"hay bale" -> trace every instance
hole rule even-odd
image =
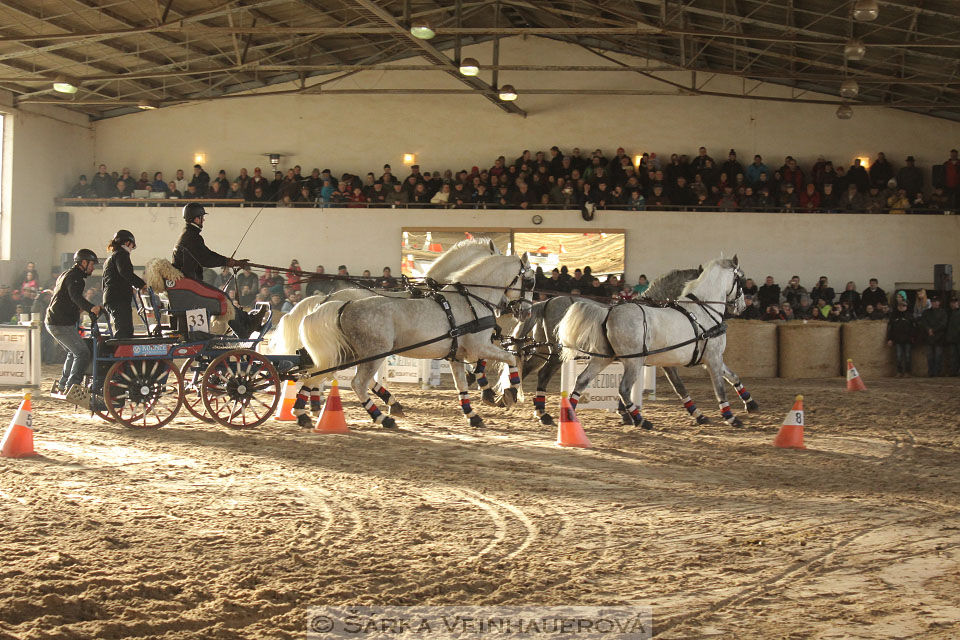
[[[755,320],[732,319],[727,321],[727,340],[724,355],[724,361],[728,367],[742,378],[776,377],[778,365],[777,331],[776,325],[780,323]],[[681,367],[679,372],[682,378],[706,378],[709,374],[704,366]]]
[[[742,378],[776,377],[778,372],[778,350],[777,323],[754,320],[738,320],[728,320],[727,339],[724,360],[728,367]]]
[[[781,324],[778,329],[779,347],[779,373],[781,378],[827,378],[841,375],[840,324],[818,321],[795,321]]]
[[[878,320],[858,320],[858,321],[842,324],[842,340],[843,360],[852,359],[855,366],[866,381],[872,378],[891,377],[896,373],[896,358],[894,349],[886,345],[887,322]]]

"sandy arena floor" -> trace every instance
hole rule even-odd
[[[661,381],[660,400],[644,408],[658,430],[649,433],[621,426],[615,416],[585,410],[580,416],[595,447],[588,451],[556,448],[554,432],[529,419],[529,406],[511,413],[483,408],[490,428],[480,431],[464,426],[453,392],[396,385],[409,414],[397,432],[372,427],[351,393],[345,394],[351,436],[317,436],[288,423],[269,422],[255,431],[231,431],[182,416],[159,431],[136,432],[81,415],[60,403],[38,396],[33,404],[38,458],[0,461],[0,638],[250,638],[304,638],[306,606],[330,604],[642,604],[652,606],[657,638],[960,638],[960,392],[958,379],[867,380],[867,393],[847,394],[842,381],[747,380],[764,411],[740,431],[721,424],[704,380],[691,382],[691,392],[715,424],[695,427]],[[797,392],[806,395],[807,451],[778,450],[770,444]],[[21,398],[10,389],[0,396],[0,417],[8,422]]]

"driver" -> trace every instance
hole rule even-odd
[[[207,248],[201,234],[206,213],[202,204],[191,202],[184,206],[182,212],[186,225],[174,248],[172,265],[202,288],[203,292],[197,294],[204,297],[215,298],[223,305],[229,303],[222,291],[203,283],[203,268],[228,267],[247,268],[248,260],[235,260],[219,254]],[[235,318],[229,324],[239,338],[244,339],[261,327],[263,317],[268,309],[262,307],[252,314],[248,314],[235,304],[236,309]]]
[[[87,312],[95,316],[100,313],[101,307],[93,304],[83,297],[86,278],[90,276],[99,262],[97,255],[89,249],[80,249],[74,255],[74,265],[58,277],[45,317],[45,325],[51,335],[67,352],[61,377],[54,385],[52,393],[57,395],[65,394],[69,397],[83,394],[81,383],[91,360],[91,352],[77,330],[81,312]]]

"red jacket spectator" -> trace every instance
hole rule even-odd
[[[808,212],[814,212],[820,209],[821,203],[821,197],[814,184],[810,182],[807,186],[805,190],[800,196],[800,208]]]

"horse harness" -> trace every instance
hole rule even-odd
[[[694,349],[690,362],[685,367],[700,365],[709,340],[720,336],[726,333],[727,326],[723,319],[722,315],[710,308],[708,304],[692,294],[687,294],[685,297],[705,310],[710,318],[718,324],[705,329],[693,313],[683,306],[682,301],[669,301],[655,306],[676,310],[686,317],[690,323],[694,334],[693,338],[670,346],[652,350],[646,348],[647,324],[645,306],[651,306],[650,302],[638,300],[631,301],[624,304],[634,304],[640,309],[642,316],[644,345],[642,351],[632,354],[616,355],[614,359],[641,358],[678,349],[693,343]],[[579,350],[586,355],[609,358],[612,354],[595,353]],[[604,335],[607,331],[607,320],[612,306],[602,324]]]

